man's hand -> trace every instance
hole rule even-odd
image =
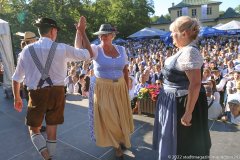
[[[83,33],[85,32],[86,26],[86,18],[83,16],[81,16],[77,25],[76,26],[77,31]]]
[[[14,80],[12,82],[12,87],[14,98],[14,108],[19,112],[23,111],[22,110],[23,104],[22,100],[20,96],[20,83]]]
[[[18,110],[16,111],[21,112],[22,111],[23,103],[21,98],[17,98],[19,99],[14,99],[14,106],[15,110]]]

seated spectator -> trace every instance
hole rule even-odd
[[[66,91],[67,89],[67,93],[71,94],[74,93],[74,87],[75,83],[77,83],[78,78],[76,74],[76,70],[75,69],[71,69],[69,73],[69,76],[66,77],[64,81],[66,87],[67,87]]]
[[[133,76],[129,76],[129,94],[131,102],[131,108],[133,109],[135,106],[137,99],[137,98],[134,94],[135,84],[135,80]]]
[[[158,81],[161,77],[161,65],[160,64],[156,64],[154,67],[154,73],[152,77],[152,83],[156,82],[157,79]]]
[[[235,99],[232,100],[228,102],[230,110],[231,111],[226,112],[224,116],[221,118],[223,121],[227,121],[237,125],[240,125],[240,101]]]
[[[134,100],[132,99],[136,96],[134,94],[135,84],[135,80],[133,76],[129,76],[129,92],[130,100]]]
[[[239,79],[236,83],[236,93],[232,94],[229,94],[228,96],[228,100],[227,98],[228,102],[234,99],[236,99],[240,101],[240,81]],[[227,104],[226,106],[226,111],[229,111],[230,110]]]
[[[212,92],[212,96],[215,101],[220,103],[220,94],[217,90],[216,85],[216,83],[214,79],[212,79],[207,82],[207,83],[211,88]]]
[[[218,118],[222,113],[222,107],[219,102],[214,100],[214,98],[212,94],[212,89],[210,85],[204,85],[206,92],[208,104],[208,119],[218,119]]]
[[[233,78],[232,76],[233,80],[228,81],[226,85],[227,88],[226,88],[228,96],[229,94],[233,94],[236,93],[237,89],[236,91],[236,81],[240,80],[240,72],[238,72],[234,71],[233,74]]]
[[[87,97],[89,96],[89,90],[90,84],[90,80],[89,76],[85,76],[84,79],[84,81],[82,89],[82,96]]]
[[[134,96],[136,96],[137,97],[139,92],[141,88],[144,88],[148,86],[148,84],[146,82],[146,75],[145,74],[141,74],[139,78],[139,82],[140,81],[135,87],[134,92]],[[139,101],[137,101],[135,107],[133,109],[133,113],[137,113],[138,111],[139,105]]]
[[[211,79],[211,73],[210,69],[206,68],[204,68],[202,78],[202,83],[207,83],[207,81]]]
[[[226,62],[227,64],[226,68],[222,71],[222,75],[223,77],[233,72],[234,70],[234,64],[232,60],[230,60]]]
[[[78,94],[82,95],[82,87],[84,83],[84,80],[85,74],[81,74],[79,77],[78,81],[74,86],[74,93],[78,93]]]
[[[240,65],[240,54],[238,54],[237,59],[233,60],[235,68],[237,65]]]
[[[213,79],[216,81],[216,85],[219,84],[222,78],[220,71],[217,67],[215,67],[211,70],[212,78]]]
[[[155,86],[156,84],[158,91],[162,86],[162,81],[160,80],[156,80]]]

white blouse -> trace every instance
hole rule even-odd
[[[175,57],[180,56],[177,58],[176,65],[176,69],[181,71],[185,71],[195,69],[201,69],[201,67],[203,64],[203,58],[198,49],[194,47],[193,48],[194,43],[190,43],[190,44],[182,48],[174,55],[166,59],[165,64],[166,65],[170,64],[170,63]]]

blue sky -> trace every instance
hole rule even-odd
[[[181,2],[183,0],[154,0],[155,11],[155,15],[158,16],[159,16],[163,15],[168,14],[168,7],[169,9],[172,5],[172,3],[175,3],[175,5]],[[239,4],[240,6],[240,0],[213,0],[215,1],[219,1],[223,3],[220,6],[220,11],[226,11],[227,8],[231,7],[235,9]]]

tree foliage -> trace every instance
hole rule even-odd
[[[37,33],[37,29],[33,25],[36,19],[43,17],[47,17],[52,18],[56,20],[61,29],[58,35],[58,41],[70,44],[73,44],[75,35],[75,28],[74,24],[78,21],[80,16],[85,16],[87,19],[87,33],[90,40],[98,38],[91,33],[98,31],[100,25],[104,23],[109,23],[117,28],[119,32],[120,32],[118,36],[125,38],[129,35],[138,30],[150,25],[151,22],[149,16],[154,13],[153,7],[154,8],[152,0],[93,0],[95,1],[87,0],[41,0],[43,1],[35,0],[0,0],[0,18],[5,20],[9,22],[13,36],[13,41],[15,48],[19,47],[20,38],[14,35],[14,33],[19,32],[32,31]]]
[[[151,22],[153,23],[157,21],[160,17],[158,16],[154,16],[150,18]]]
[[[238,5],[235,9],[236,12],[240,13],[240,5]]]

